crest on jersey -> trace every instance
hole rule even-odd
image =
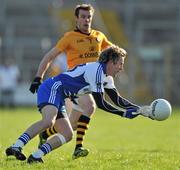
[[[101,40],[102,39],[98,36],[96,39],[97,42],[100,42]]]
[[[104,81],[103,86],[106,86],[108,83],[109,82],[105,82]]]

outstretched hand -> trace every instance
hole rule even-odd
[[[149,117],[150,113],[151,115],[152,110],[150,106],[141,106],[138,111],[138,113],[144,116],[145,117]]]
[[[149,118],[153,119],[151,115],[152,115],[152,107],[150,106],[142,106],[142,108],[141,106],[137,112],[143,116],[145,117],[149,117]]]

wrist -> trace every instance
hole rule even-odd
[[[34,80],[36,82],[41,82],[42,78],[40,77],[35,77]]]

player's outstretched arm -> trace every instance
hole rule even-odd
[[[99,93],[93,92],[92,94],[96,103],[98,107],[99,108],[105,111],[118,115],[122,117],[126,117],[127,118],[132,119],[138,116],[139,114],[138,112],[137,114],[137,110],[136,108],[132,108],[128,109],[125,111],[123,111],[119,110],[105,100],[104,97],[103,93]]]
[[[105,91],[115,105],[124,109],[130,109],[132,108],[137,109],[141,108],[139,106],[134,104],[121,96],[120,95],[117,90],[117,89],[114,88],[112,89],[105,88]]]

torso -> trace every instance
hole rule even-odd
[[[111,44],[101,32],[94,30],[92,30],[90,34],[91,35],[87,35],[79,32],[73,31],[66,33],[62,39],[60,39],[56,46],[59,50],[64,51],[66,52],[67,58],[68,67],[71,68],[72,68],[77,65],[82,64],[89,62],[92,62],[97,61],[98,58],[100,53],[103,49],[108,47]]]
[[[52,78],[55,81],[61,81],[62,83],[63,88],[66,95],[69,96],[74,95],[72,96],[77,96],[93,92],[104,92],[104,88],[103,84],[105,77],[106,79],[105,69],[105,65],[98,62],[92,62],[94,63],[83,64],[85,65],[80,65],[76,67],[72,70],[70,70],[61,74],[57,76]]]

